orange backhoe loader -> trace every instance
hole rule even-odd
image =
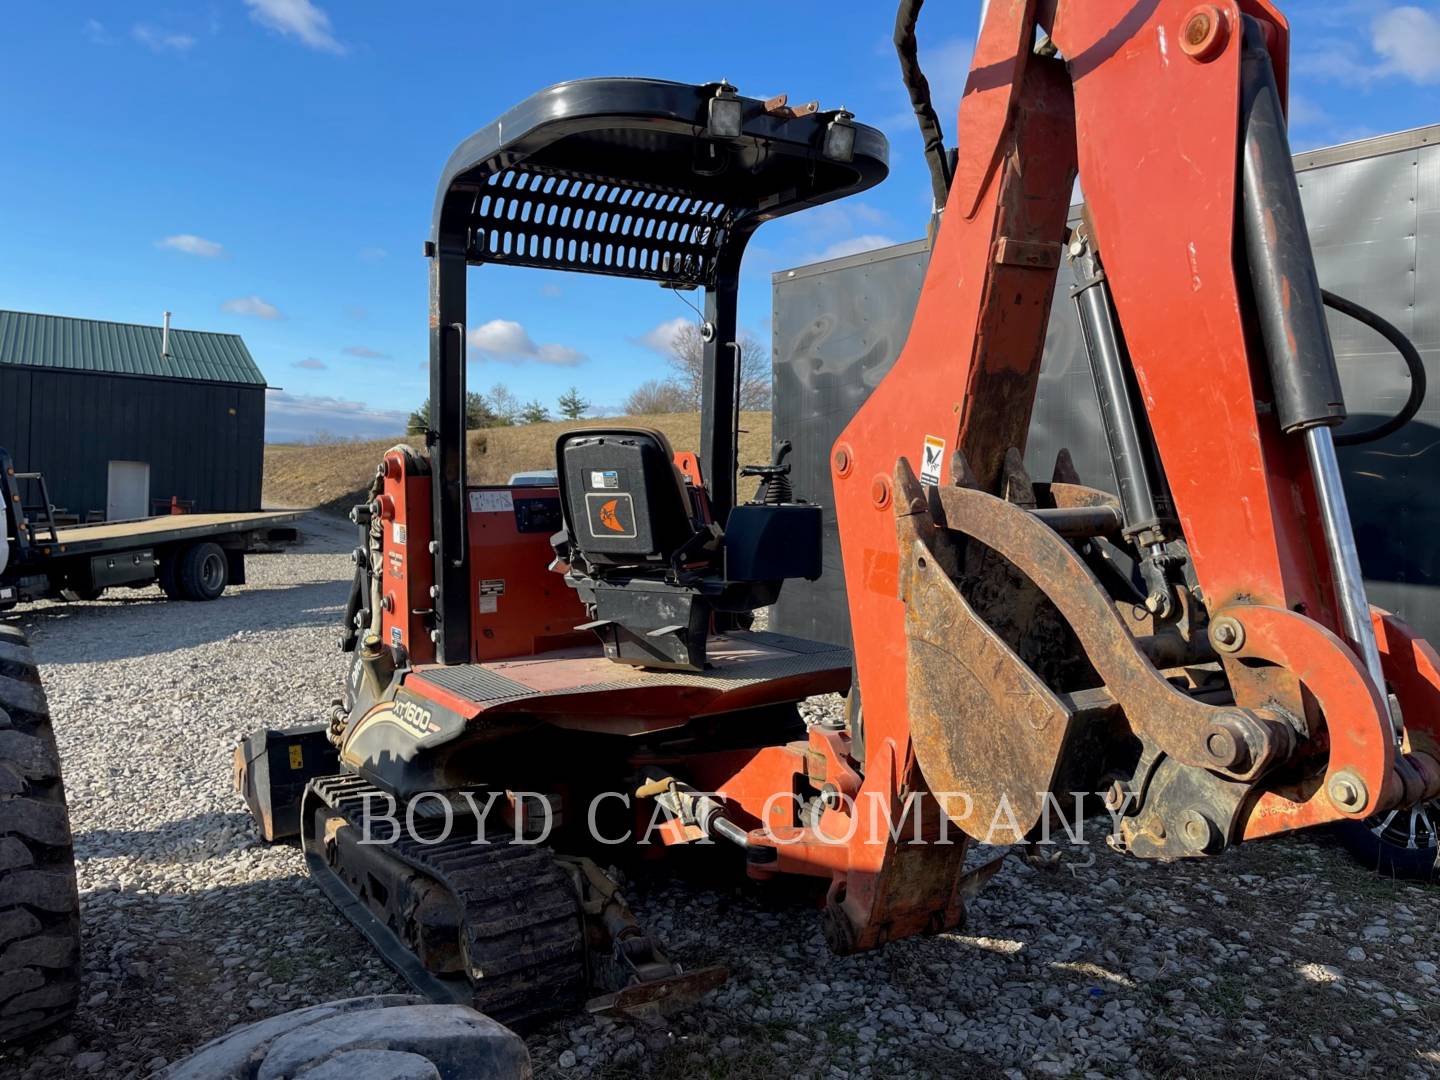
[[[758,880],[793,874],[814,879],[828,941],[841,953],[956,927],[995,864],[965,869],[966,844],[1005,822],[1019,842],[1038,843],[1076,793],[1101,792],[1119,846],[1141,858],[1211,857],[1242,841],[1417,804],[1440,794],[1440,660],[1405,624],[1365,602],[1331,431],[1346,416],[1285,134],[1288,24],[1269,2],[991,0],[958,115],[958,156],[927,138],[939,212],[926,279],[905,350],[831,450],[854,652],[753,628],[786,580],[821,573],[819,508],[792,490],[784,459],[736,470],[737,280],[746,243],[764,222],[871,188],[887,175],[886,140],[844,111],[745,97],[730,85],[601,78],[560,84],[534,95],[459,145],[441,174],[429,242],[432,425],[423,452],[402,446],[385,454],[364,507],[343,645],[354,657],[331,731],[340,768],[309,783],[298,820],[308,861],[330,896],[418,988],[518,1023],[600,994],[593,1007],[643,1013],[686,1002],[725,974],[682,970],[638,924],[601,866],[643,838],[647,854],[687,845]],[[704,394],[699,453],[676,452],[658,432],[596,425],[559,437],[554,488],[469,484],[464,419],[467,268],[479,265],[544,267],[703,290]],[[1062,453],[1052,478],[1032,480],[1021,465],[1057,268],[1068,258],[1119,485],[1118,497],[1084,485]],[[805,724],[796,704],[810,695],[849,691],[847,720]],[[1065,224],[1077,169],[1088,207],[1082,227]],[[913,66],[914,2],[906,3],[896,35]]]

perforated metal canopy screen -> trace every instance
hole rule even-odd
[[[639,278],[686,285],[708,284],[733,217],[733,209],[716,200],[669,192],[615,179],[595,179],[532,165],[520,165],[492,174],[480,189],[472,215],[472,262],[507,264]]]

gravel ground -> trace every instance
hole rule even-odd
[[[873,955],[836,959],[824,947],[813,905],[789,891],[736,885],[683,888],[658,874],[634,880],[629,894],[642,918],[687,965],[726,963],[733,979],[698,1008],[656,1029],[575,1016],[534,1033],[529,1042],[539,1077],[707,1076],[711,1077],[1148,1076],[1440,1076],[1440,890],[1379,880],[1357,868],[1326,838],[1256,843],[1209,862],[1160,867],[1114,856],[1097,834],[1048,872],[1012,859],[974,904],[967,932],[899,943]],[[262,846],[229,783],[232,745],[248,730],[324,719],[343,669],[333,639],[349,576],[350,530],[332,519],[311,518],[305,544],[287,555],[252,558],[249,584],[208,605],[168,605],[151,589],[88,605],[44,604],[21,614],[41,660],[66,771],[84,910],[86,991],[73,1033],[38,1049],[0,1053],[0,1077],[140,1077],[236,1024],[328,999],[403,988],[308,881],[296,848]]]

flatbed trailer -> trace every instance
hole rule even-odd
[[[245,555],[277,551],[298,539],[299,510],[167,515],[140,519],[60,526],[54,521],[43,476],[16,471],[7,453],[0,448],[0,479],[4,500],[4,545],[0,547],[0,611],[22,602],[57,597],[73,600],[93,600],[112,587],[141,588],[157,582],[170,599],[211,600],[221,595],[226,587],[245,583]],[[39,486],[40,503],[26,506],[20,485],[27,480]]]

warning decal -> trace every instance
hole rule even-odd
[[[478,609],[480,614],[495,614],[498,610],[498,598],[504,594],[506,585],[505,579],[484,579],[479,582],[478,593]]]
[[[932,435],[926,435],[923,445],[919,478],[923,484],[936,485],[940,483],[941,472],[945,449],[945,440]]]
[[[513,497],[510,491],[479,490],[470,492],[470,509],[472,513],[513,512]]]

